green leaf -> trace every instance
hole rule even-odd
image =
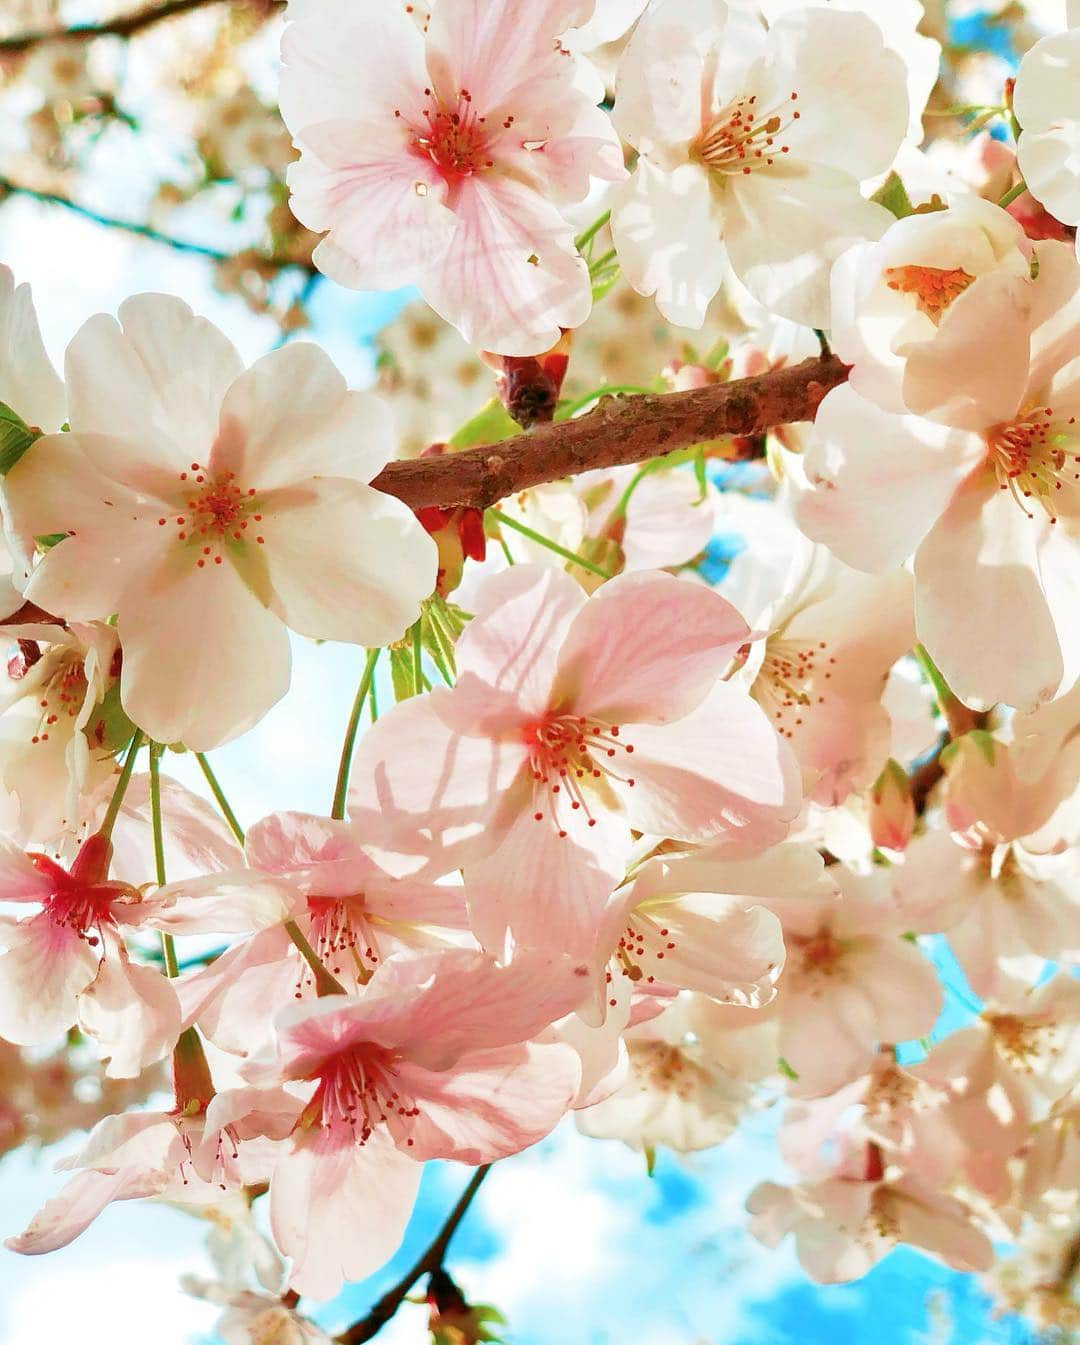
[[[873,201],[883,206],[898,219],[906,218],[915,212],[902,180],[894,170],[888,176],[884,183],[871,197]]]
[[[411,642],[404,645],[390,648],[390,661],[391,677],[395,700],[399,702],[419,694],[423,688],[416,683],[415,666]]]
[[[521,427],[511,418],[498,398],[492,398],[481,410],[461,427],[449,440],[450,448],[463,449],[494,444],[508,438],[520,435]]]
[[[796,1081],[800,1078],[798,1074],[785,1058],[781,1056],[778,1059],[778,1067],[781,1073],[790,1080]]]
[[[651,1178],[654,1176],[656,1163],[656,1151],[653,1145],[646,1144],[644,1147],[644,1154],[646,1162],[646,1167],[647,1175]]]
[[[135,731],[135,726],[124,711],[120,701],[120,681],[114,681],[101,702],[96,706],[83,730],[93,750],[115,756],[128,746]]]
[[[52,534],[45,534],[36,536],[34,540],[37,548],[43,554],[51,549],[65,539],[70,534],[64,533],[56,533]]]
[[[5,476],[15,466],[35,440],[40,437],[40,432],[31,429],[15,411],[0,401],[0,475]]]

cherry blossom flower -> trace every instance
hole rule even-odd
[[[280,922],[294,918],[325,967],[351,992],[363,988],[379,965],[395,953],[432,951],[468,937],[464,892],[460,885],[391,877],[365,852],[359,835],[350,824],[299,813],[279,813],[261,820],[247,831],[246,852],[251,869],[167,885],[157,895],[186,927],[205,905],[208,893],[219,894],[225,911],[235,907],[235,886],[246,889],[250,926],[259,932],[229,949],[207,967],[183,979],[178,988],[186,1022],[194,1022],[220,1049],[247,1056],[262,1044],[276,1011],[295,997],[315,995],[314,975]],[[220,921],[216,932],[228,932]]]
[[[942,989],[933,967],[916,945],[902,936],[909,928],[891,897],[888,875],[880,870],[862,876],[835,864],[828,872],[841,891],[841,901],[822,904],[787,902],[775,905],[784,927],[787,958],[775,1008],[780,1025],[780,1051],[795,1076],[790,1089],[795,1096],[811,1097],[831,1093],[869,1071],[878,1045],[915,1039],[930,1033],[943,1006]]]
[[[16,285],[10,268],[0,265],[0,400],[18,414],[30,427],[46,433],[59,430],[65,419],[64,387],[45,351],[29,285]]]
[[[1080,144],[1080,24],[1066,32],[1042,38],[1025,55],[1017,73],[1012,107],[1022,129],[1017,144],[1018,165],[1031,195],[1058,220],[1067,225],[1080,225],[1080,169],[1077,162]]]
[[[0,847],[0,896],[6,901],[39,904],[38,913],[0,925],[0,941],[7,950],[0,954],[0,1036],[18,1044],[44,1044],[78,1022],[110,1058],[108,1073],[114,1077],[132,1077],[170,1051],[180,1029],[180,1012],[174,989],[156,968],[131,962],[124,945],[120,927],[141,924],[145,916],[141,892],[127,884],[108,878],[109,844],[99,833],[85,841],[69,872],[41,853],[26,855],[6,841]]]
[[[980,340],[988,324],[1002,329],[1000,358],[1024,362],[1028,354],[1032,248],[1019,224],[1005,211],[966,193],[952,196],[948,209],[898,219],[878,241],[854,246],[838,260],[831,277],[831,338],[835,351],[853,367],[849,385],[863,397],[896,414],[913,413],[933,417],[948,405],[958,379],[963,389],[982,370],[989,390],[998,376],[997,366],[987,360]]]
[[[589,276],[561,207],[585,198],[591,175],[619,181],[626,173],[608,118],[575,86],[575,61],[556,39],[592,12],[588,0],[545,0],[524,10],[504,0],[482,6],[475,0],[438,0],[424,34],[399,4],[360,10],[347,0],[331,5],[293,2],[282,48],[281,110],[303,157],[289,172],[293,210],[306,226],[328,234],[313,256],[323,273],[353,289],[388,289],[416,283],[427,302],[478,347],[511,355],[535,355],[553,346],[563,328],[579,326],[592,305]],[[354,74],[359,61],[379,76],[358,85]]]
[[[820,1283],[842,1283],[861,1277],[899,1243],[913,1244],[956,1270],[985,1270],[993,1262],[993,1247],[987,1235],[974,1225],[969,1207],[911,1176],[886,1180],[876,1146],[866,1145],[865,1175],[843,1175],[789,1189],[768,1181],[757,1186],[747,1201],[751,1233],[767,1246],[775,1247],[789,1231],[794,1234],[799,1262],[810,1277]]]
[[[271,1222],[277,1246],[294,1261],[290,1282],[303,1295],[330,1298],[344,1278],[361,1279],[382,1264],[396,1249],[411,1211],[424,1159],[442,1157],[478,1164],[518,1151],[546,1134],[562,1116],[578,1088],[580,1073],[575,1053],[560,1044],[530,1044],[529,1039],[567,1009],[575,978],[554,959],[525,957],[501,968],[483,954],[459,950],[388,961],[377,971],[360,999],[331,996],[284,1011],[277,1020],[277,1058],[275,1064],[249,1064],[244,1070],[259,1082],[293,1081],[314,1088],[274,1166],[270,1189]]]
[[[641,156],[631,181],[615,192],[611,228],[626,277],[642,294],[655,294],[660,312],[671,321],[700,327],[708,304],[722,284],[726,260],[752,295],[774,313],[818,327],[826,325],[828,272],[833,260],[856,241],[881,236],[892,217],[860,195],[858,182],[888,168],[909,124],[906,73],[902,59],[884,45],[882,30],[866,15],[805,6],[779,17],[766,32],[751,11],[716,0],[706,6],[690,0],[665,0],[640,22],[623,56],[616,86],[615,123]]]
[[[626,1032],[630,1071],[626,1080],[604,1100],[575,1114],[579,1131],[593,1138],[618,1138],[632,1148],[645,1149],[662,1146],[683,1153],[709,1148],[728,1138],[753,1100],[755,1083],[776,1071],[775,1022],[744,1008],[719,1005],[703,996],[682,996],[658,1017]]]
[[[987,328],[977,308],[965,309],[965,321],[980,330],[980,356],[958,368],[941,354],[934,367],[947,372],[946,405],[931,420],[888,413],[844,385],[822,402],[805,466],[810,488],[795,504],[798,523],[813,539],[825,542],[844,562],[872,573],[891,570],[915,553],[916,631],[950,686],[964,702],[979,704],[1001,701],[1026,711],[1070,688],[1080,669],[1080,640],[1072,618],[1080,559],[1076,533],[1080,523],[1080,368],[1075,359],[1075,332],[1080,322],[1080,268],[1067,245],[1049,242],[1038,245],[1039,275],[1031,287],[1030,349],[1008,325]],[[963,344],[959,308],[950,338]]]
[[[0,679],[0,780],[18,802],[17,834],[20,840],[45,844],[77,830],[81,822],[80,799],[114,776],[113,754],[129,740],[133,728],[118,704],[119,645],[115,630],[103,623],[72,623],[67,629],[53,625],[10,626],[6,630],[16,643]]]
[[[888,754],[890,724],[882,699],[888,670],[914,643],[911,577],[901,570],[871,579],[838,562],[825,548],[812,545],[793,528],[775,528],[762,537],[751,530],[747,547],[737,556],[719,589],[757,630],[769,632],[767,639],[748,646],[739,676],[791,747],[801,766],[805,796],[819,804],[834,805],[873,782]]]
[[[369,395],[351,392],[321,350],[303,342],[274,351],[246,371],[226,337],[175,298],[142,294],[120,306],[121,326],[105,315],[89,319],[68,347],[67,372],[72,433],[39,439],[7,476],[4,491],[11,524],[21,535],[66,534],[39,562],[25,590],[30,601],[73,620],[100,619],[114,613],[124,653],[120,696],[128,715],[153,738],[202,750],[236,735],[258,720],[287,689],[290,663],[287,626],[311,637],[375,645],[400,637],[435,583],[435,547],[405,505],[367,486],[393,450],[386,413]]]
[[[486,583],[457,651],[458,683],[400,705],[376,724],[360,743],[353,769],[349,811],[360,829],[372,818],[388,850],[444,872],[464,864],[472,928],[484,946],[501,955],[508,930],[518,944],[556,946],[588,959],[595,949],[600,915],[624,871],[632,830],[702,843],[724,837],[749,850],[782,839],[799,803],[793,763],[758,708],[734,687],[715,680],[750,632],[731,605],[704,588],[656,572],[622,576],[604,585],[590,600],[565,572],[520,565]]]

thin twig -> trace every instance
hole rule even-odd
[[[419,1259],[401,1279],[378,1300],[365,1317],[360,1319],[335,1338],[339,1345],[360,1345],[374,1337],[395,1314],[409,1292],[420,1278],[441,1268],[450,1243],[478,1190],[491,1168],[490,1164],[478,1168],[437,1235]]]
[[[0,54],[21,53],[43,44],[56,41],[91,41],[97,38],[110,36],[128,38],[161,22],[212,5],[223,4],[225,0],[165,0],[164,3],[147,5],[112,19],[93,24],[80,24],[65,28],[39,29],[0,39]]]
[[[0,175],[0,202],[6,196],[22,196],[42,204],[58,206],[96,225],[129,234],[182,253],[193,255],[218,263],[230,262],[236,254],[168,234],[142,223],[110,216],[81,204],[62,194],[38,189]],[[295,269],[314,274],[314,268],[310,262],[253,251],[251,255],[253,264],[269,266],[281,270]]]

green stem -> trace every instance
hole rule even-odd
[[[507,526],[573,563],[605,580],[613,578],[611,574],[590,561],[571,551],[498,510],[493,508],[487,511],[502,524]]]
[[[149,751],[151,813],[156,882],[161,887],[167,882],[165,861],[160,786],[160,756],[162,749],[159,744],[151,743]],[[162,930],[161,935],[162,953],[166,976],[171,979],[179,974],[173,936]]]
[[[234,812],[225,796],[205,754],[201,753],[195,753],[196,759],[224,818],[238,843],[243,846],[245,839],[245,834]]]
[[[344,819],[350,769],[364,703],[368,695],[381,649],[377,648],[367,652],[367,657],[346,730],[338,770],[331,812],[331,818],[338,820]]]
[[[608,210],[603,213],[585,230],[575,238],[575,246],[578,251],[582,251],[609,222],[612,211]]]
[[[424,680],[422,657],[423,653],[422,622],[423,617],[417,619],[412,629],[413,682],[415,688],[419,691],[423,684]]]
[[[137,729],[133,735],[118,781],[98,832],[107,839],[110,839],[132,775],[137,755],[146,739],[142,731]]]
[[[591,404],[609,395],[655,395],[657,388],[638,385],[606,385],[596,389],[565,408],[560,408],[558,419],[564,420],[570,419]]]
[[[284,927],[290,938],[306,961],[313,973],[317,992],[320,997],[331,994],[345,994],[344,988],[322,963],[294,919],[284,922]]]
[[[1026,182],[1022,179],[1000,198],[998,204],[1000,208],[1005,208],[1016,200],[1028,190]]]

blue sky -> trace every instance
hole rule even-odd
[[[1020,1323],[994,1321],[975,1280],[946,1271],[918,1254],[901,1249],[857,1285],[822,1289],[804,1281],[790,1247],[766,1252],[744,1232],[743,1200],[757,1180],[785,1178],[772,1144],[776,1115],[763,1109],[721,1149],[685,1161],[663,1154],[651,1179],[640,1156],[616,1142],[586,1140],[568,1123],[536,1149],[500,1164],[484,1186],[454,1245],[450,1266],[468,1293],[503,1310],[517,1345],[623,1345],[825,1345],[1021,1345],[1030,1338]],[[23,1260],[0,1250],[0,1339],[7,1345],[38,1345],[76,1338],[82,1345],[197,1345],[210,1341],[215,1309],[184,1297],[175,1285],[179,1272],[208,1273],[200,1223],[169,1207],[113,1206],[75,1245],[51,1257]],[[113,309],[128,294],[151,288],[178,294],[221,325],[250,360],[274,344],[277,328],[212,289],[204,262],[103,230],[56,210],[17,200],[0,210],[0,259],[32,283],[47,343],[59,363],[66,339],[93,312]],[[213,754],[218,773],[243,822],[274,808],[327,808],[341,736],[363,657],[356,649],[297,641],[294,691],[246,738]],[[370,338],[401,300],[393,297],[352,295],[323,283],[315,296],[313,333],[356,385],[365,382],[371,370]],[[317,1316],[337,1328],[361,1313],[424,1246],[469,1176],[464,1168],[431,1165],[402,1252],[371,1282],[351,1287]],[[15,1232],[62,1180],[49,1169],[57,1154],[13,1154],[0,1163],[1,1233]],[[392,1345],[425,1340],[422,1308],[407,1308],[379,1338]],[[202,778],[178,758],[166,768],[196,789]],[[963,1013],[955,998],[949,1011],[953,1026]]]

